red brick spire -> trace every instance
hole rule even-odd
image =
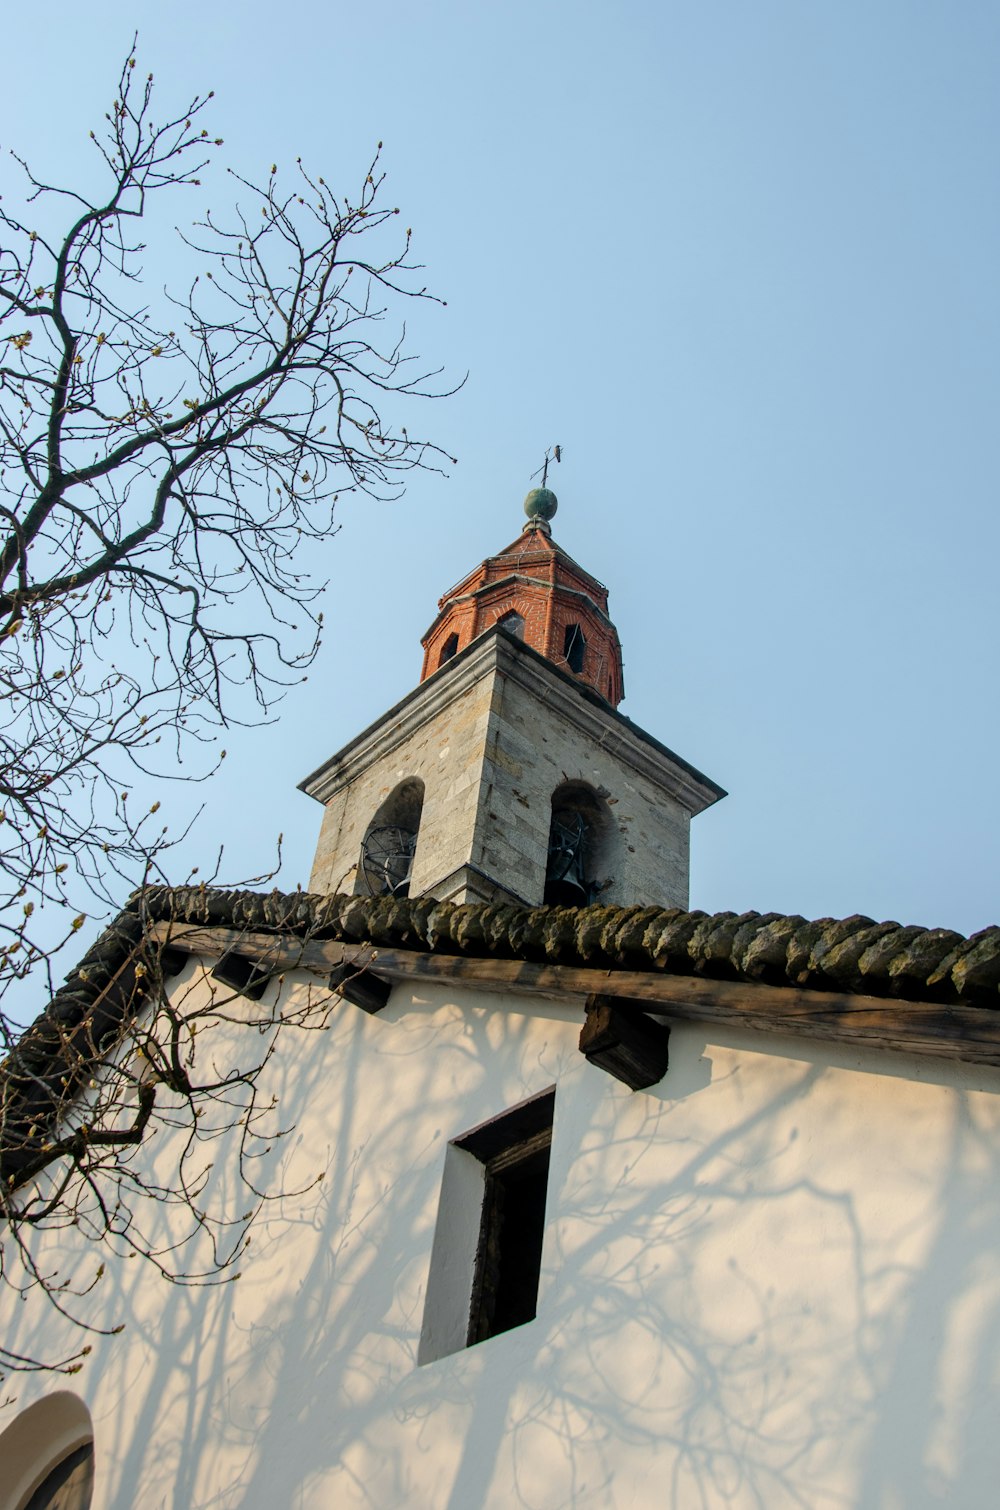
[[[614,707],[624,695],[621,647],[616,629],[608,616],[608,590],[554,543],[547,520],[555,511],[555,497],[546,489],[535,489],[524,504],[531,517],[520,537],[498,555],[488,558],[439,599],[439,613],[422,640],[425,653],[421,681],[425,680],[482,633],[499,623],[562,669],[598,692]]]

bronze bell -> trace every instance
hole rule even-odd
[[[575,906],[588,905],[591,890],[585,872],[585,847],[587,835],[587,826],[581,813],[568,812],[553,817],[550,833],[545,893],[545,902],[550,905]]]

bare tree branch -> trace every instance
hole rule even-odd
[[[149,874],[160,878],[168,834],[151,807],[135,815],[134,781],[144,773],[176,774],[183,748],[211,743],[220,725],[262,717],[313,659],[322,633],[318,583],[303,564],[311,545],[335,533],[334,504],[346,492],[395,497],[412,469],[438,469],[451,458],[395,421],[397,401],[438,395],[437,377],[407,353],[400,301],[429,300],[394,207],[386,206],[378,151],[353,196],[339,196],[297,162],[288,185],[275,166],[262,185],[232,174],[233,209],[210,212],[182,238],[181,253],[198,266],[186,293],[148,297],[138,232],[154,195],[194,188],[222,142],[203,125],[210,94],[154,125],[151,112],[153,80],[138,71],[132,48],[101,134],[92,133],[103,180],[97,193],[40,179],[18,158],[27,189],[22,214],[0,206],[0,881],[0,992],[46,964],[51,951],[32,930],[38,904],[66,906],[68,921]],[[68,225],[60,237],[49,229],[68,208]]]

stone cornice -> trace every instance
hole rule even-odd
[[[492,634],[480,637],[438,671],[417,686],[374,723],[370,725],[299,784],[299,789],[325,804],[346,781],[353,781],[373,764],[407,741],[424,725],[437,717],[495,669],[496,661],[486,642],[497,637]]]
[[[506,635],[504,639],[514,651],[501,661],[501,669],[511,680],[555,709],[580,733],[665,791],[694,816],[726,795],[725,790],[612,707],[601,697],[528,647]],[[550,675],[543,692],[538,683],[537,668],[540,664]]]
[[[573,728],[657,785],[693,815],[699,813],[726,794],[723,789],[608,704],[602,697],[522,642],[496,627],[485,632],[300,783],[300,790],[325,804],[338,790],[409,739],[486,677],[503,675],[557,711]]]

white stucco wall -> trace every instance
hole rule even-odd
[[[291,1190],[326,1169],[323,1182],[270,1208],[257,1227],[241,1280],[221,1290],[167,1286],[138,1258],[113,1265],[92,1296],[93,1319],[127,1323],[122,1336],[101,1339],[74,1381],[14,1378],[0,1427],[38,1397],[71,1386],[94,1418],[98,1510],[156,1507],[443,1507],[728,1507],[894,1510],[992,1505],[1000,1467],[1000,1096],[1000,1073],[686,1026],[673,1028],[671,1068],[661,1086],[636,1095],[585,1062],[576,1047],[580,1014],[553,1003],[399,989],[377,1018],[342,1003],[324,1033],[289,1033],[270,1073],[283,1119],[297,1127],[270,1155],[269,1188]],[[543,1270],[535,1322],[424,1366],[417,1363],[444,1161],[449,1140],[550,1085],[557,1085]],[[59,1320],[39,1302],[16,1303],[3,1296],[5,1343],[22,1351],[59,1346]],[[225,1199],[233,1184],[218,1147],[212,1199]],[[169,1133],[157,1133],[147,1157],[165,1158]],[[69,1259],[81,1276],[99,1253]],[[285,982],[287,1003],[307,987]]]

